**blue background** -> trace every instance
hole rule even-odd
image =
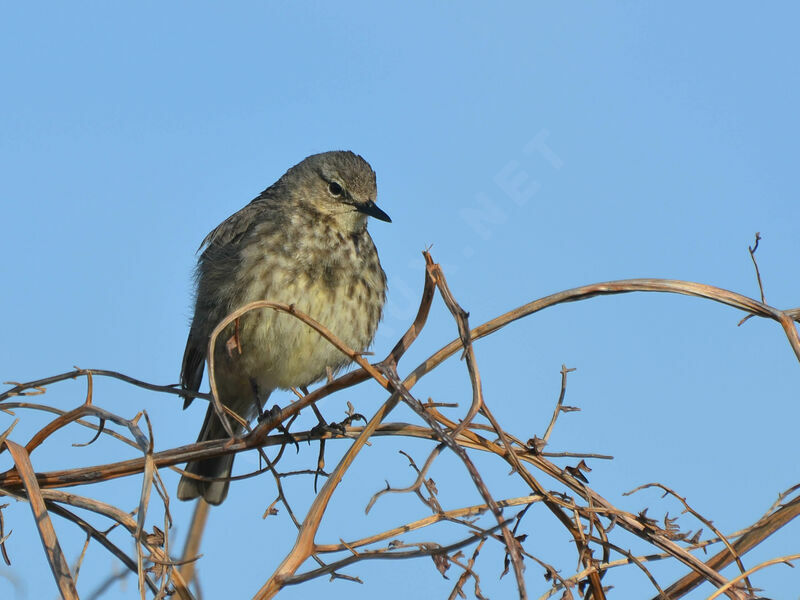
[[[1,221],[0,380],[26,381],[79,367],[109,368],[164,385],[176,382],[191,311],[193,253],[206,233],[309,153],[347,147],[365,156],[378,173],[379,202],[395,222],[370,224],[391,288],[374,351],[384,356],[415,314],[424,270],[421,251],[429,246],[474,326],[536,297],[583,284],[622,278],[663,277],[703,282],[759,297],[748,248],[758,230],[764,237],[757,253],[768,303],[784,309],[800,305],[797,176],[800,98],[796,3],[699,3],[484,4],[270,3],[145,2],[129,5],[97,3],[4,4],[0,27],[0,215]],[[754,319],[737,328],[741,313],[707,301],[657,294],[606,297],[557,307],[516,323],[475,346],[487,402],[501,422],[522,439],[543,434],[557,397],[561,364],[572,367],[566,402],[583,410],[560,417],[548,449],[613,454],[614,462],[591,461],[590,484],[607,499],[634,513],[650,505],[649,517],[677,516],[681,507],[650,492],[623,498],[623,492],[653,480],[669,485],[726,533],[752,524],[784,490],[800,481],[797,457],[798,364],[777,324]],[[266,475],[235,485],[226,504],[211,513],[199,569],[205,598],[251,597],[295,541],[288,515],[260,519],[275,496],[274,482]],[[400,487],[414,480],[400,447],[423,463],[430,445],[383,438],[364,450],[335,497],[317,540],[325,544],[355,538],[428,515],[413,495],[383,497],[366,518],[362,509],[386,479]],[[378,561],[347,568],[365,584],[320,580],[285,590],[280,598],[446,597],[459,574],[455,566],[444,581],[428,558],[410,562]],[[154,422],[156,450],[194,442],[205,408],[112,382],[96,381],[94,402],[129,418],[144,408]],[[27,505],[13,501],[4,511],[12,567],[0,566],[0,597],[54,597],[56,593]],[[91,433],[79,427],[61,432],[31,457],[37,471],[134,457],[136,453],[108,440],[75,450]],[[569,535],[539,506],[523,521],[527,550],[571,576],[577,560]],[[465,366],[454,358],[414,388],[418,397],[469,405]],[[443,455],[431,471],[446,509],[479,502],[463,466]],[[404,373],[456,335],[456,327],[439,299],[423,336],[400,366]],[[492,598],[514,597],[513,576],[498,581],[503,552],[490,542],[476,563],[483,591]],[[118,568],[104,548],[90,545],[77,584],[85,598]],[[320,405],[330,419],[341,419],[348,400],[367,415],[386,395],[368,382]],[[755,575],[752,582],[776,598],[796,597],[800,582],[795,571],[779,564]],[[605,580],[621,598],[650,597],[656,592],[637,568],[612,569]],[[77,492],[135,509],[142,479],[134,477]],[[795,522],[744,559],[746,566],[800,550]],[[497,498],[526,492],[497,460],[475,457]],[[85,381],[55,384],[41,400],[69,410],[84,400]],[[192,506],[172,501],[172,545],[179,554]],[[301,516],[313,496],[309,477],[286,481],[295,512]],[[80,554],[84,536],[56,517],[56,530],[71,561]],[[48,417],[19,410],[21,421],[11,438],[22,444]],[[541,567],[527,560],[528,593],[535,598],[548,589]],[[443,526],[405,539],[455,541],[463,531]],[[651,565],[663,586],[685,573],[683,567],[667,562]],[[286,456],[298,468],[314,468],[317,447]],[[106,597],[138,597],[134,577],[113,586]],[[522,178],[523,197],[515,197],[501,184],[509,175]],[[640,553],[647,549],[616,529],[619,544]],[[328,443],[329,468],[347,444]],[[242,471],[258,466],[254,455],[236,460]],[[173,494],[178,475],[164,469],[168,489]],[[164,525],[155,502],[147,523]],[[695,530],[701,526],[684,514],[680,526]],[[417,421],[400,408],[390,420]],[[689,597],[702,598],[714,590],[706,585]],[[0,431],[14,419],[0,413]]]

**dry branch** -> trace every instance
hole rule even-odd
[[[78,595],[72,576],[56,535],[40,490],[26,449],[11,441],[6,439],[4,443],[13,458],[16,468],[24,483],[28,496],[29,502],[48,561],[60,593],[65,600],[77,599]]]
[[[764,517],[743,532],[725,535],[694,510],[682,496],[658,483],[715,535],[705,540],[681,531],[668,519],[661,525],[645,515],[620,510],[589,486],[583,473],[591,469],[582,459],[576,466],[560,467],[549,460],[554,457],[609,458],[596,454],[542,452],[559,415],[573,408],[564,405],[568,368],[562,367],[560,392],[551,420],[542,437],[524,442],[495,419],[484,395],[472,344],[515,321],[549,307],[603,295],[637,292],[677,293],[711,300],[779,323],[795,355],[800,359],[800,339],[794,322],[800,318],[800,309],[780,310],[766,304],[754,255],[759,240],[749,252],[758,273],[761,302],[714,286],[675,280],[635,279],[582,286],[533,301],[474,328],[447,285],[443,272],[426,251],[423,292],[416,318],[385,359],[372,365],[321,324],[289,305],[267,301],[254,302],[232,313],[215,329],[208,344],[210,394],[195,394],[212,402],[224,424],[230,415],[217,401],[213,359],[218,334],[249,310],[276,310],[301,320],[351,359],[358,367],[271,413],[244,436],[157,451],[146,412],[127,419],[98,406],[92,392],[92,377],[111,377],[147,390],[179,396],[176,385],[153,385],[114,371],[80,369],[27,383],[16,383],[0,395],[0,409],[46,411],[57,415],[23,446],[13,441],[13,425],[0,438],[0,447],[9,449],[16,467],[0,474],[0,494],[29,501],[61,595],[77,598],[74,581],[50,523],[49,513],[57,514],[83,530],[88,538],[101,544],[139,579],[139,597],[163,598],[172,592],[184,599],[193,597],[189,587],[204,564],[198,560],[203,510],[181,560],[170,558],[170,495],[158,470],[191,461],[256,449],[268,466],[232,479],[271,473],[278,492],[266,514],[280,501],[298,529],[296,541],[254,598],[273,598],[282,588],[324,575],[359,581],[339,570],[366,560],[430,557],[443,574],[452,564],[461,570],[450,597],[462,596],[470,579],[475,597],[482,598],[478,568],[481,551],[488,542],[501,544],[513,569],[519,598],[526,598],[525,560],[542,568],[551,584],[543,598],[560,593],[565,597],[605,598],[602,578],[609,569],[633,564],[649,577],[659,598],[679,598],[707,580],[730,598],[744,598],[751,587],[745,576],[753,570],[798,557],[780,557],[747,571],[740,557],[800,514],[800,497],[789,498],[800,486],[789,491]],[[430,515],[354,540],[327,545],[315,539],[331,498],[362,447],[385,436],[424,439],[436,444],[420,469],[409,455],[415,478],[409,486],[377,491],[367,509],[386,492],[418,494]],[[34,474],[29,455],[67,425],[92,430],[91,444],[102,434],[136,449],[142,456],[110,463]],[[372,378],[383,396],[364,427],[352,426],[355,410],[335,428],[288,432],[300,412],[309,408],[321,418],[318,403],[331,394]],[[411,391],[421,378],[459,351],[464,360],[473,396],[461,417],[453,419],[439,411],[441,404],[420,401]],[[546,561],[526,550],[523,521],[541,504],[572,537],[579,569],[571,576],[563,576]],[[402,377],[397,365],[425,326],[437,290],[454,320],[459,336]],[[442,507],[427,473],[445,451],[457,456],[484,502],[470,507]],[[325,440],[348,444],[347,450],[328,475],[305,515],[296,517],[280,480],[303,473],[323,474]],[[64,492],[64,488],[91,484],[142,473],[142,486],[134,513],[86,497]],[[523,492],[518,498],[495,499],[470,456],[477,452],[490,454],[511,469]],[[89,387],[84,401],[69,411],[19,398],[44,394],[49,385],[85,376]],[[300,440],[318,440],[321,447],[316,470],[278,471],[286,447]],[[108,533],[64,508],[74,506],[115,522],[131,535],[135,549],[134,559],[109,540]],[[461,539],[408,544],[395,538],[443,522],[464,528]],[[675,559],[690,568],[686,576],[664,589],[646,567],[649,561]],[[636,556],[613,541],[615,526],[634,534],[655,552]],[[419,417],[419,423],[392,423],[385,420],[401,401]],[[145,531],[145,517],[154,511],[152,499],[163,505],[164,530]],[[715,543],[724,549],[705,561],[694,553]],[[730,581],[720,571],[736,560],[741,575]],[[5,525],[0,505],[0,548],[6,557]],[[473,518],[491,512],[492,527],[479,526]],[[547,490],[540,481],[542,475],[561,485],[558,490]],[[311,558],[318,566],[301,573],[298,569]],[[279,450],[271,461],[262,451],[270,446]],[[106,428],[108,422],[127,430],[125,435]],[[503,512],[515,506],[523,507],[514,517]],[[475,545],[468,560],[459,549]],[[139,427],[142,415],[147,426],[147,434]]]

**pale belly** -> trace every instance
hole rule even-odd
[[[334,372],[350,362],[348,357],[308,325],[291,315],[260,307],[241,317],[238,329],[238,344],[242,353],[232,344],[225,344],[237,331],[233,325],[222,333],[218,342],[215,360],[219,365],[215,370],[221,383],[220,393],[222,401],[230,406],[247,407],[240,397],[247,394],[249,387],[254,385],[261,397],[274,389],[306,386],[324,378],[329,369]],[[321,323],[350,348],[358,352],[365,350],[373,338],[383,303],[383,293],[371,288],[371,281],[358,277],[347,277],[333,286],[301,276],[291,280],[272,281],[268,289],[257,281],[243,288],[239,306],[258,300],[268,300],[292,305]],[[237,411],[244,416],[252,416],[252,410]]]

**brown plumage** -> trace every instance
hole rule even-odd
[[[310,156],[289,170],[249,204],[223,222],[205,238],[198,263],[195,310],[182,364],[181,383],[184,390],[198,391],[202,379],[210,333],[233,310],[257,299],[289,303],[319,321],[355,350],[362,351],[371,345],[385,300],[386,280],[374,244],[366,229],[368,215],[388,222],[390,218],[374,204],[377,192],[374,172],[365,160],[352,152],[336,151]],[[239,320],[238,339],[243,353],[228,353],[225,342],[234,334],[233,324],[220,334],[215,349],[215,375],[220,402],[248,421],[261,410],[273,389],[306,386],[322,379],[329,368],[336,372],[350,361],[308,326],[291,316],[264,309],[249,312]],[[227,495],[233,455],[189,463],[186,471],[218,481],[204,481],[182,476],[177,495],[182,501],[202,496],[210,504],[220,504]],[[210,405],[198,441],[228,437]],[[192,402],[187,395],[185,407]]]

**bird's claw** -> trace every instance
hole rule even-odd
[[[280,415],[282,410],[280,406],[276,404],[269,410],[265,412],[262,412],[258,415],[257,420],[260,423],[266,420],[273,420],[277,419]]]
[[[330,424],[320,423],[311,428],[310,433],[312,437],[329,433],[333,434],[335,436],[344,435],[346,432],[346,428],[343,423],[328,423]]]

